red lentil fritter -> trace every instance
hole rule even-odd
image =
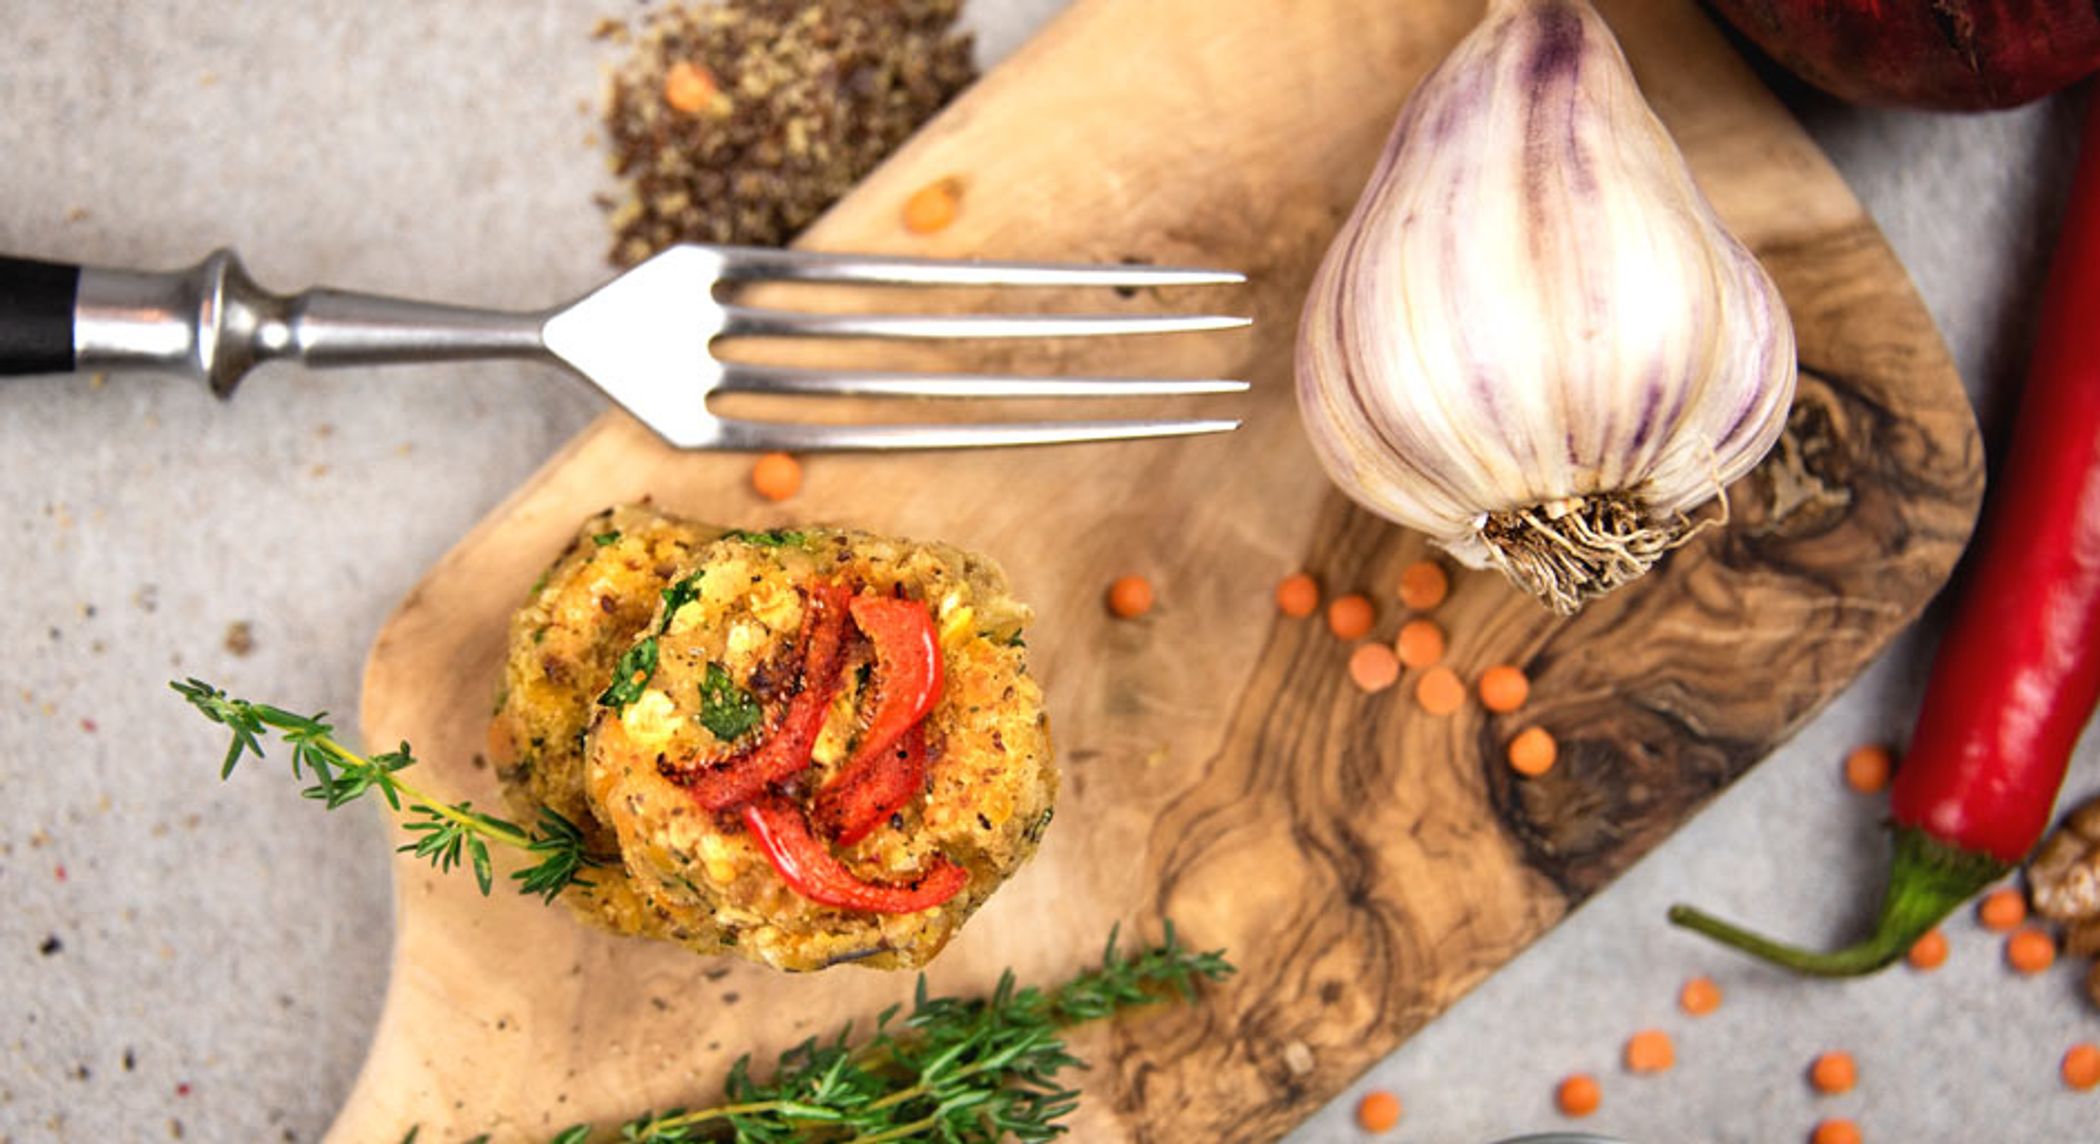
[[[663,590],[721,530],[667,517],[641,505],[608,509],[587,519],[511,619],[508,656],[488,744],[512,814],[520,823],[532,824],[542,806],[557,812],[582,829],[588,850],[599,855],[617,854],[617,837],[585,797],[586,734],[618,661],[655,615]],[[589,871],[590,886],[574,888],[561,896],[581,915],[622,934],[653,931],[653,921],[626,887],[624,873],[617,866]]]
[[[680,548],[684,562],[630,574],[632,596],[605,607],[588,660],[600,670],[568,695],[549,699],[547,721],[568,729],[584,713],[582,773],[564,752],[558,781],[543,749],[538,767],[503,771],[515,798],[580,808],[623,861],[616,911],[598,893],[597,921],[794,971],[848,962],[889,969],[922,966],[1034,851],[1050,818],[1057,785],[1040,691],[1027,673],[1022,631],[1031,618],[990,562],[952,548],[835,530],[725,535],[695,544],[708,530],[660,517],[654,528],[629,515],[622,536]],[[513,677],[533,666],[533,620],[513,628]],[[586,564],[565,555],[541,595]],[[513,682],[506,721],[521,726],[519,683]]]

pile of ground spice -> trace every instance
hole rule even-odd
[[[970,38],[954,27],[963,0],[723,0],[715,5],[670,8],[648,15],[631,35],[620,25],[602,26],[600,35],[631,40],[633,51],[613,76],[606,114],[614,172],[627,183],[626,197],[612,205],[613,263],[625,267],[679,242],[783,245],[839,198],[975,77]]]

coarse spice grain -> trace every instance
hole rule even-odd
[[[649,14],[631,37],[632,52],[612,77],[605,115],[613,172],[626,183],[626,194],[611,206],[614,265],[630,266],[671,245],[688,242],[782,246],[808,225],[975,78],[970,37],[954,28],[963,0],[724,0],[716,5],[668,8]],[[692,97],[709,84],[713,90],[704,102]]]

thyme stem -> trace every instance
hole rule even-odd
[[[475,814],[459,805],[443,803],[420,788],[396,775],[387,779],[387,788],[397,792],[414,809],[425,811],[461,827],[516,848],[528,848],[534,839],[531,834],[505,821]],[[322,735],[314,740],[346,767],[353,769],[372,765],[371,761],[329,735]]]
[[[311,776],[314,783],[301,792],[334,810],[376,791],[414,837],[397,849],[426,859],[442,872],[467,862],[484,896],[492,891],[493,867],[488,848],[490,842],[534,856],[538,861],[511,874],[520,891],[551,901],[570,885],[589,885],[581,871],[607,861],[587,852],[580,828],[556,812],[542,807],[538,823],[530,829],[473,808],[470,802],[446,803],[399,775],[416,762],[406,742],[393,751],[367,757],[341,742],[323,714],[304,715],[238,698],[193,677],[170,686],[210,721],[227,727],[232,737],[221,767],[221,779],[229,778],[243,757],[264,757],[263,740],[273,732],[290,747],[293,777]]]

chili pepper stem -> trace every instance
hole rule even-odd
[[[1904,956],[1909,947],[1962,904],[2007,871],[2009,865],[1987,855],[1961,850],[1936,840],[1917,828],[1904,826],[1893,831],[1891,873],[1875,929],[1866,940],[1836,951],[1815,951],[1776,942],[1686,905],[1674,905],[1668,913],[1669,921],[1745,953],[1796,972],[1823,977],[1860,976],[1880,970]]]

